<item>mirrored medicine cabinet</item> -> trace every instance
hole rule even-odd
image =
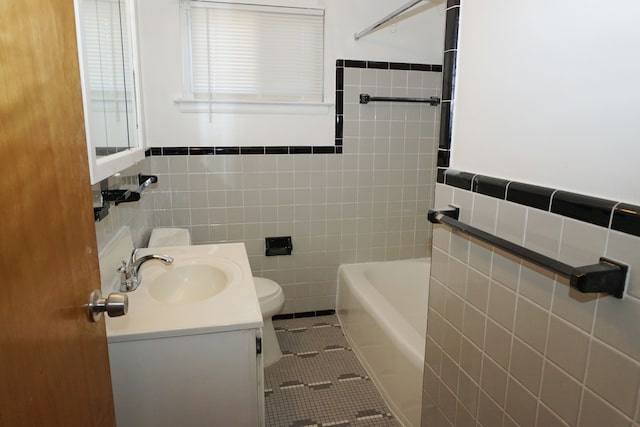
[[[75,0],[76,24],[87,143],[91,183],[94,184],[130,166],[144,158],[144,146],[142,138],[141,109],[137,77],[138,64],[137,59],[134,0]]]

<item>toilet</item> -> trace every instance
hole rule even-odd
[[[265,278],[253,276],[253,279],[264,323],[263,330],[263,346],[262,350],[264,367],[270,366],[276,362],[283,356],[276,336],[272,321],[272,317],[280,312],[283,308],[285,299],[283,291],[279,284],[272,280]],[[183,246],[191,245],[191,238],[189,230],[180,228],[157,228],[152,230],[149,242],[147,247]]]
[[[148,245],[149,248],[153,247],[176,246],[190,246],[192,242],[190,233],[188,229],[176,228],[156,228],[152,230]]]
[[[272,317],[280,312],[284,305],[285,300],[283,291],[279,284],[272,280],[266,278],[253,276],[253,279],[264,323],[263,330],[263,363],[265,367],[272,365],[282,357],[282,353],[277,339],[272,321]]]

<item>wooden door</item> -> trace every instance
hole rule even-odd
[[[85,307],[91,290],[100,287],[81,99],[73,5],[72,0],[2,0],[0,4],[0,394],[0,426],[115,426],[104,321],[89,323]]]

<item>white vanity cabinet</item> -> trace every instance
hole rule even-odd
[[[264,425],[264,394],[262,356],[256,352],[257,338],[261,337],[261,329],[242,330],[108,343],[117,423],[117,427],[184,427],[217,426],[252,427]]]
[[[117,427],[254,427],[264,425],[264,391],[262,354],[258,354],[262,333],[263,320],[244,243],[223,244],[164,247],[140,250],[139,257],[151,253],[162,254],[174,259],[170,264],[155,261],[145,263],[139,269],[140,285],[136,290],[128,293],[128,311],[125,316],[105,318]],[[126,229],[117,234],[101,253],[100,258],[103,294],[118,292],[121,278],[116,270],[124,256],[128,257],[133,245],[130,232]]]

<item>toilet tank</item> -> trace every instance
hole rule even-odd
[[[148,247],[182,246],[186,246],[191,245],[191,237],[188,229],[180,228],[156,228],[152,230],[148,245]]]

